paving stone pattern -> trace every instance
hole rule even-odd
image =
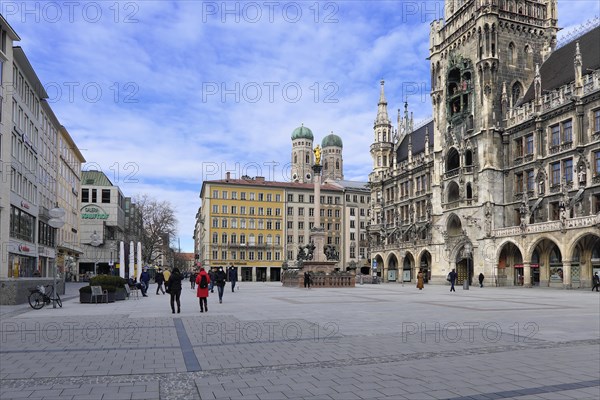
[[[184,290],[181,314],[171,314],[167,296],[150,293],[148,298],[104,304],[80,304],[76,295],[66,297],[63,308],[34,310],[24,306],[0,306],[0,399],[255,399],[523,399],[600,399],[600,295],[589,291],[569,291],[535,288],[475,288],[450,294],[446,286],[428,286],[422,291],[397,284],[361,285],[353,289],[310,289],[284,288],[276,283],[247,283],[235,293],[226,292],[222,305],[214,294],[209,299],[209,313],[200,313],[194,290]]]

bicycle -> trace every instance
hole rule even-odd
[[[54,298],[53,284],[47,285],[39,285],[35,288],[29,288],[30,293],[28,297],[29,304],[32,308],[37,310],[43,308],[46,304],[50,304],[54,300],[62,309],[62,302],[58,294],[58,292]]]

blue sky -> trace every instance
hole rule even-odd
[[[406,95],[417,122],[430,116],[428,60],[429,22],[443,16],[443,1],[395,1],[281,2],[164,1],[20,2],[1,1],[0,10],[22,39],[20,43],[50,96],[49,101],[62,124],[67,128],[87,160],[84,169],[102,169],[127,197],[143,193],[172,203],[177,213],[182,251],[192,251],[194,220],[200,203],[199,194],[203,179],[220,179],[228,170],[234,175],[263,175],[272,180],[288,179],[292,131],[302,123],[312,129],[318,142],[332,131],[344,140],[345,179],[366,181],[372,165],[369,149],[379,93],[379,81],[384,77],[390,116],[394,121]],[[559,23],[565,33],[600,12],[597,0],[559,0]]]

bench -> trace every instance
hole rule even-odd
[[[97,305],[98,303],[98,297],[100,297],[101,303],[103,298],[104,298],[106,303],[108,303],[108,292],[107,290],[103,290],[101,286],[91,286],[91,298],[92,302],[94,302],[94,298]]]
[[[136,298],[137,299],[139,300],[139,291],[137,287],[132,287],[127,284],[124,284],[127,294],[127,298],[130,299],[134,293]]]

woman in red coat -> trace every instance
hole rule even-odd
[[[208,311],[207,303],[207,299],[209,291],[208,287],[210,282],[210,278],[202,266],[196,278],[197,292],[197,296],[199,299],[200,308],[200,312],[204,312],[204,310]]]

